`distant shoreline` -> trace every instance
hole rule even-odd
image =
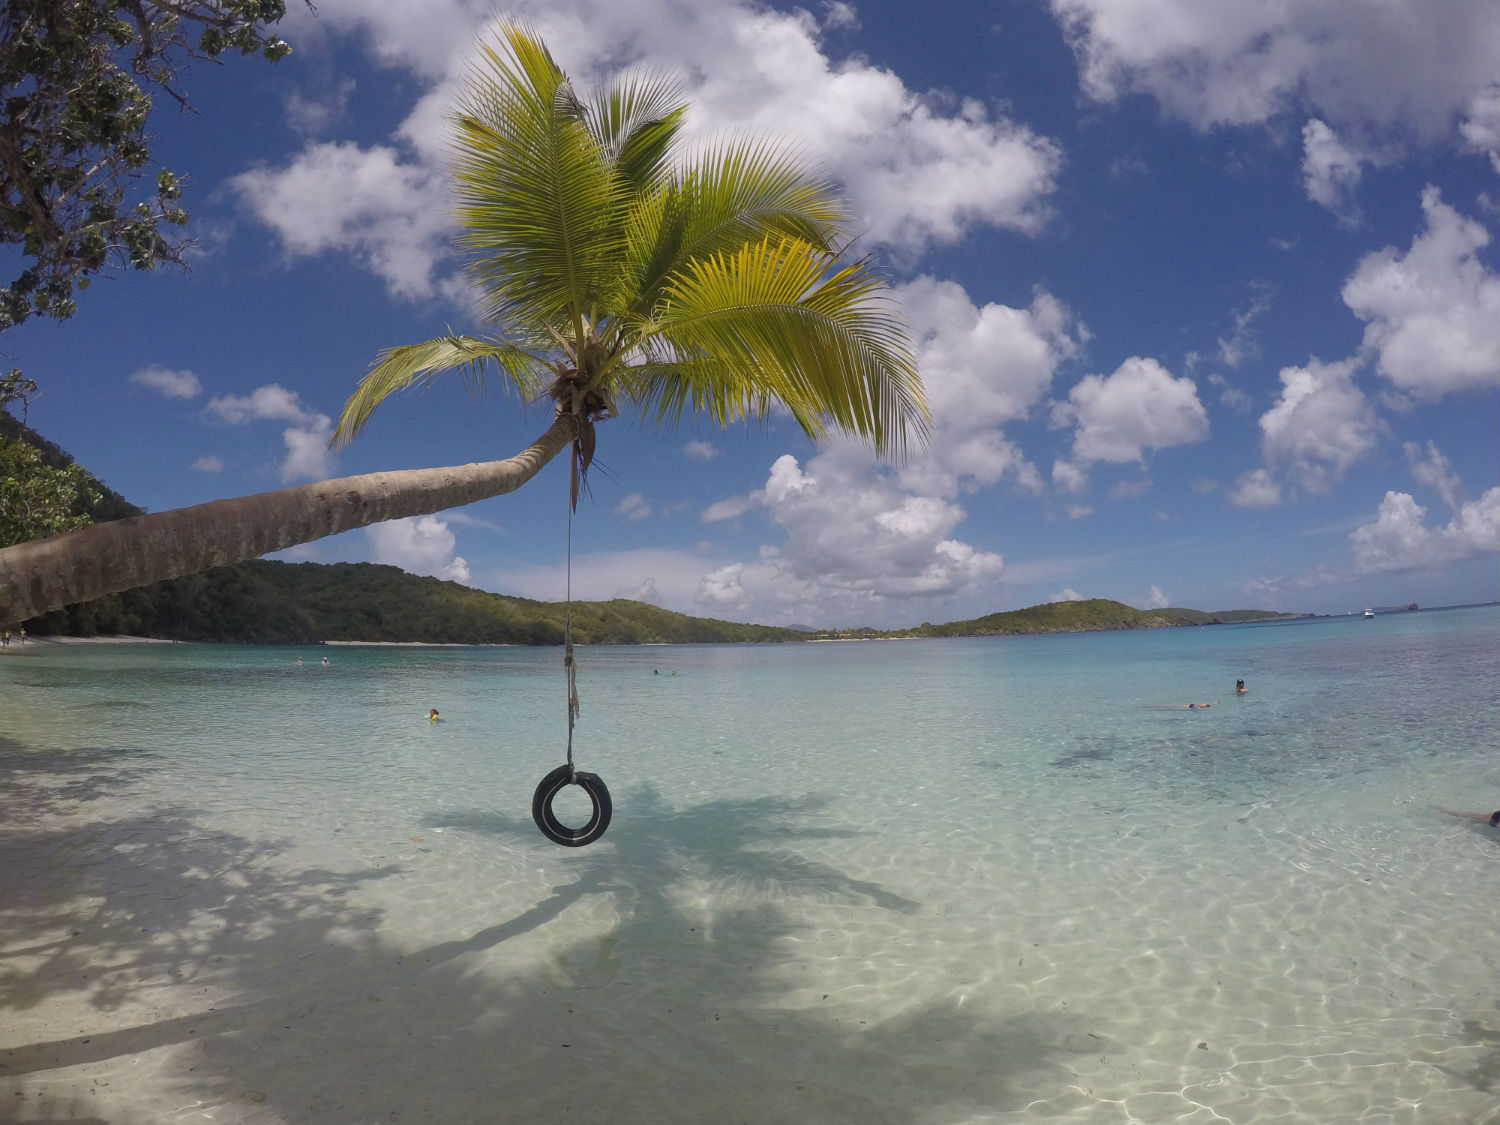
[[[0,646],[0,655],[20,654],[34,647],[45,647],[61,645],[109,645],[132,644],[165,644],[188,643],[174,641],[170,639],[118,634],[89,636],[43,635],[28,634],[23,642],[14,632],[8,645]]]
[[[546,646],[520,646],[513,643],[501,642],[474,644],[460,642],[382,641],[336,640],[327,640],[319,643],[325,646],[356,647],[462,647],[466,648],[477,647],[548,647]],[[284,645],[279,647],[302,647],[294,645]]]

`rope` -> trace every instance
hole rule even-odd
[[[576,718],[579,713],[579,702],[576,683],[576,663],[574,657],[571,627],[571,548],[573,513],[570,495],[567,520],[565,630],[564,663],[567,688],[567,765],[570,781],[574,773],[573,758],[573,731]],[[572,477],[577,470],[576,461],[570,458],[570,494]]]

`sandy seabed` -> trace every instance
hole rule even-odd
[[[1114,897],[1093,903],[1076,887],[1045,888],[1021,873],[1057,859],[1052,842],[1013,856],[1019,886],[1001,909],[957,891],[904,898],[898,887],[939,884],[894,856],[868,873],[835,866],[838,843],[776,852],[778,808],[730,866],[697,860],[733,818],[665,821],[657,834],[636,826],[579,853],[535,845],[504,816],[372,827],[354,822],[310,848],[248,832],[251,819],[144,805],[106,761],[20,774],[0,844],[6,923],[0,938],[0,1120],[104,1122],[931,1122],[1500,1122],[1500,1042],[1483,1014],[1492,998],[1473,996],[1470,1033],[1454,1037],[1456,1011],[1424,1008],[1423,996],[1449,996],[1480,967],[1440,959],[1448,944],[1471,949],[1483,920],[1415,918],[1399,932],[1370,935],[1357,919],[1378,901],[1377,868],[1320,870],[1317,843],[1294,845],[1295,879],[1280,885],[1240,882],[1231,912],[1211,892],[1235,876],[1233,856],[1215,848],[1191,858],[1170,898],[1140,870],[1152,853],[1148,827],[1111,837],[1103,860],[1086,844],[1065,844],[1064,869]],[[1447,840],[1477,853],[1494,842],[1459,826]],[[1303,921],[1289,929],[1261,909],[1280,899]],[[1318,912],[1343,917],[1313,937]]]

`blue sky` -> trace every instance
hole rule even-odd
[[[1458,604],[1500,597],[1500,29],[1491,0],[1396,0],[1378,5],[1331,5],[1319,0],[1085,0],[767,5],[728,0],[555,0],[515,4],[581,86],[623,64],[665,67],[683,80],[695,138],[735,131],[782,137],[845,188],[867,251],[879,254],[913,334],[935,422],[931,447],[893,466],[839,440],[815,448],[785,416],[726,432],[691,423],[660,434],[627,417],[601,427],[597,471],[574,524],[573,594],[583,598],[635,597],[696,615],[773,623],[899,627],[1078,597],[1211,609],[1253,607],[1338,614],[1393,603]],[[546,427],[547,413],[500,392],[472,401],[456,378],[386,403],[353,446],[329,453],[330,420],[380,348],[480,328],[451,238],[443,114],[495,7],[485,0],[319,0],[315,15],[295,6],[283,29],[295,52],[276,66],[245,60],[188,73],[195,116],[159,109],[155,157],[189,179],[193,269],[98,281],[66,324],[33,323],[5,335],[3,358],[43,384],[29,421],[134,502],[158,511],[338,475],[509,457]],[[567,471],[561,459],[513,496],[313,542],[279,558],[382,561],[498,592],[552,600],[562,597]]]

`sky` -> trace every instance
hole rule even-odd
[[[572,596],[635,598],[701,617],[820,627],[906,627],[1068,599],[1105,597],[1137,606],[1350,613],[1370,606],[1467,604],[1500,598],[1500,25],[1492,0],[947,0],[763,4],[734,0],[525,0],[507,9],[539,32],[578,87],[636,65],[677,75],[689,103],[692,140],[732,134],[779,139],[841,187],[858,229],[857,252],[876,255],[910,330],[933,417],[930,443],[894,464],[845,439],[813,445],[785,413],[726,431],[690,419],[663,433],[629,415],[601,424],[596,466],[572,527]],[[0,337],[0,358],[42,384],[28,421],[133,502],[153,512],[343,475],[491,460],[516,454],[547,427],[548,410],[499,391],[474,400],[455,375],[386,402],[353,445],[330,452],[331,421],[380,349],[455,331],[485,332],[453,242],[444,117],[497,13],[490,0],[318,0],[315,13],[289,3],[287,59],[197,66],[183,77],[195,113],[157,109],[153,157],[188,179],[192,268],[98,280],[67,323],[31,322]],[[567,575],[567,468],[561,457],[518,492],[447,512],[353,531],[277,554],[292,561],[379,561],[523,598],[562,599]]]

